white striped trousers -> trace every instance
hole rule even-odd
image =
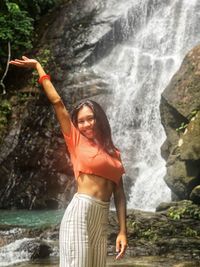
[[[105,202],[96,199],[90,196],[83,194],[76,193],[67,208],[63,217],[60,228],[59,244],[60,246],[60,267],[106,267],[107,245],[107,228],[108,222],[109,202]]]

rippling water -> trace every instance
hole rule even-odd
[[[62,210],[45,210],[37,211],[17,210],[0,210],[0,225],[13,225],[32,227],[49,226],[58,224],[61,220],[64,212],[63,208]]]
[[[39,210],[35,211],[19,210],[0,210],[0,225],[3,231],[4,226],[9,225],[9,230],[1,232],[0,229],[0,239],[4,236],[16,236],[21,231],[20,227],[31,228],[37,228],[56,225],[60,223],[64,212],[64,210]],[[21,239],[17,239],[13,242],[0,248],[0,266],[32,266],[32,263],[26,262],[31,257],[27,251],[21,251],[20,248],[21,244],[26,240],[23,238]],[[52,260],[48,262],[41,262],[33,266],[58,266],[58,259]]]

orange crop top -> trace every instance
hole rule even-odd
[[[71,121],[71,129],[69,137],[65,133],[64,135],[65,141],[67,145],[70,155],[73,166],[75,177],[77,179],[81,173],[92,174],[103,177],[112,181],[118,184],[122,175],[125,171],[120,158],[120,152],[116,149],[116,157],[113,157],[104,151],[99,145],[92,142],[90,140],[80,133],[78,129],[77,130]]]

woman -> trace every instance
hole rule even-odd
[[[116,259],[123,258],[127,246],[126,227],[126,206],[122,178],[124,171],[119,152],[113,144],[111,136],[110,126],[103,110],[96,102],[89,100],[80,103],[73,111],[71,117],[66,109],[61,99],[50,80],[50,76],[46,74],[44,70],[38,61],[23,56],[22,60],[16,59],[9,63],[19,67],[36,69],[39,75],[39,82],[43,87],[48,98],[53,105],[65,139],[70,155],[74,170],[75,177],[77,182],[77,192],[68,206],[66,210],[61,223],[59,240],[60,244],[60,267],[104,267],[106,264],[106,242],[107,238],[106,231],[108,221],[109,201],[113,193],[118,216],[119,224],[119,232],[116,241],[116,250],[117,254]]]

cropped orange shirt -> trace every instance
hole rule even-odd
[[[75,177],[77,179],[81,173],[91,174],[103,177],[112,181],[118,184],[122,175],[125,171],[120,158],[120,152],[116,149],[114,157],[105,152],[99,145],[93,142],[80,133],[80,131],[74,126],[71,121],[71,130],[69,136],[64,134],[65,141],[68,147],[68,148],[73,166]]]

